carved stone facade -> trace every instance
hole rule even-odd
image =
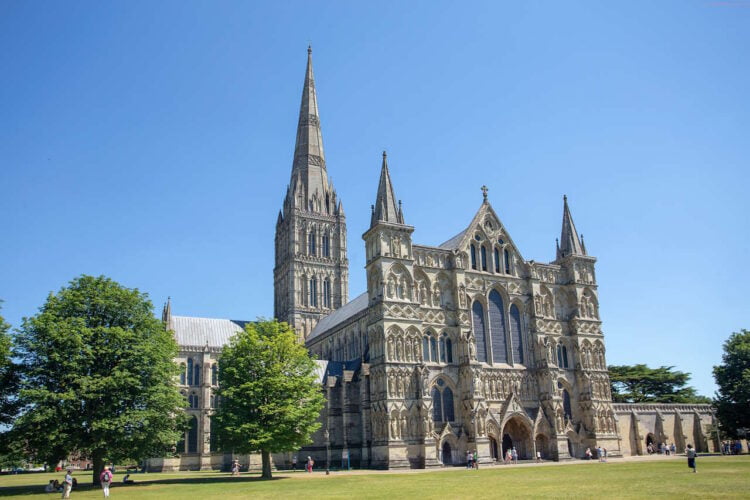
[[[582,457],[587,448],[605,447],[610,456],[644,453],[647,441],[675,443],[679,451],[689,442],[703,450],[715,448],[708,438],[714,420],[708,405],[628,405],[612,403],[601,320],[595,265],[576,229],[565,198],[562,227],[554,262],[542,263],[524,259],[488,199],[484,185],[482,204],[465,230],[437,247],[414,244],[400,202],[396,199],[385,152],[369,229],[365,233],[367,291],[348,302],[348,269],[345,219],[342,206],[327,176],[310,55],[309,51],[291,180],[276,225],[274,282],[275,316],[291,324],[319,363],[321,388],[328,400],[312,444],[297,453],[300,465],[309,454],[320,468],[330,457],[331,465],[383,468],[426,467],[463,463],[468,450],[477,450],[481,463],[500,461],[507,450],[515,446],[521,459],[542,458],[557,460]],[[219,350],[245,322],[171,316],[171,304],[166,304],[164,317],[182,349],[178,359],[185,371],[180,383],[196,425],[179,448],[180,458],[152,461],[152,469],[227,468],[235,457],[245,466],[259,464],[259,456],[237,457],[211,448],[212,372]],[[273,457],[277,467],[290,466],[293,453]]]

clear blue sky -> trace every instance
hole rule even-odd
[[[34,314],[47,295],[80,274],[103,274],[149,293],[157,308],[171,295],[175,314],[246,319],[272,315],[273,231],[289,177],[308,41],[312,43],[328,168],[348,216],[351,297],[365,290],[363,234],[376,190],[382,149],[387,149],[397,196],[403,200],[406,221],[416,227],[414,242],[436,245],[466,227],[481,202],[480,185],[488,184],[490,200],[527,260],[552,261],[561,221],[563,193],[569,197],[574,218],[596,265],[609,364],[671,365],[694,374],[692,382],[703,395],[714,391],[711,367],[720,361],[721,345],[731,332],[750,325],[747,294],[750,221],[747,191],[750,178],[750,2],[372,2],[4,1],[0,5],[0,294],[5,318],[17,327],[22,317]]]

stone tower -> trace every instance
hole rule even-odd
[[[298,333],[300,340],[304,340],[322,317],[343,306],[348,300],[348,265],[346,245],[346,227],[343,207],[327,174],[312,63],[312,50],[308,46],[308,58],[300,109],[291,177],[283,204],[277,219],[275,241],[274,294],[274,314],[277,319],[288,322]]]

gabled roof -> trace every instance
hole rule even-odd
[[[320,320],[311,332],[306,341],[306,343],[323,333],[344,322],[367,308],[368,304],[368,293],[364,292],[340,308],[334,311]]]
[[[467,246],[474,233],[471,228],[483,229],[480,224],[487,214],[491,215],[497,223],[504,234],[507,241],[518,255],[522,258],[520,252],[513,241],[509,233],[494,210],[489,201],[485,198],[479,209],[475,214],[470,223],[464,230],[438,246],[438,248],[449,250],[458,250]]]
[[[202,347],[208,345],[209,347],[220,348],[229,343],[230,337],[243,330],[248,321],[208,318],[177,316],[172,316],[170,325],[177,343],[181,347],[185,346]]]

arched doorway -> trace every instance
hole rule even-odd
[[[649,433],[646,437],[646,449],[649,454],[650,454],[656,451],[656,447],[653,434]]]
[[[531,459],[533,454],[533,442],[530,424],[520,416],[516,415],[506,422],[502,430],[503,438],[502,446],[504,457],[507,449],[515,447],[518,455],[518,459]]]
[[[442,461],[444,465],[453,465],[452,456],[452,450],[450,445],[447,441],[442,444]]]
[[[494,437],[490,437],[489,440],[490,449],[490,453],[492,460],[497,461],[499,457],[498,456],[498,445],[497,441]]]
[[[541,454],[542,459],[548,460],[552,458],[549,449],[549,440],[547,436],[541,433],[536,435],[535,441],[536,451]]]

